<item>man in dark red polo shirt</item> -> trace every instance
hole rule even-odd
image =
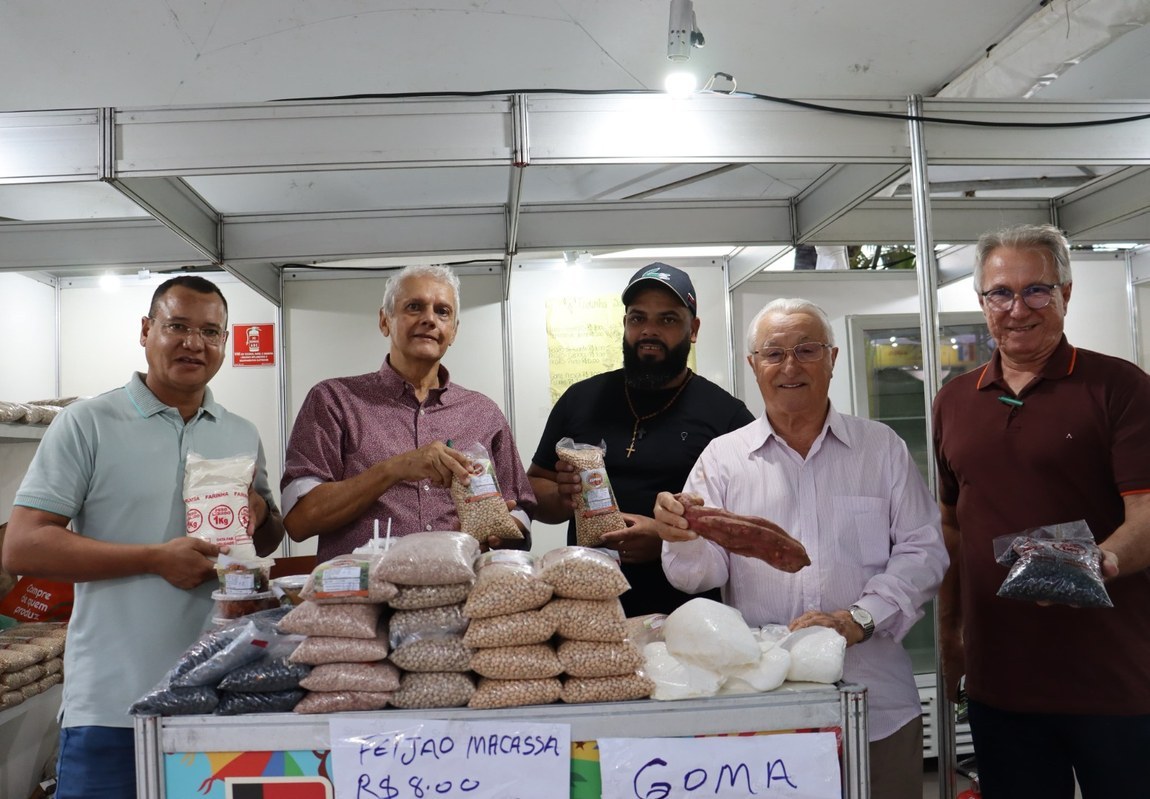
[[[1062,333],[1072,285],[1067,239],[1053,226],[1018,226],[984,235],[978,243],[973,282],[997,349],[988,365],[949,382],[938,394],[933,410],[943,527],[952,561],[940,595],[940,644],[948,693],[954,701],[959,678],[964,674],[979,777],[985,799],[1070,799],[1076,777],[1085,796],[1125,799],[1150,792],[1150,545],[1150,376],[1128,361],[1072,347]],[[1085,519],[1102,551],[1102,569],[1114,608],[1078,608],[1001,598],[995,595],[1008,571],[994,560],[993,539],[1035,527]]]

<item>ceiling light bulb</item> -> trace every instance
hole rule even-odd
[[[105,291],[114,292],[118,290],[120,286],[120,278],[116,275],[112,273],[104,273],[99,279],[98,283],[100,288]]]
[[[665,80],[665,88],[668,94],[676,98],[685,98],[693,94],[696,88],[696,77],[690,72],[681,71],[670,73]]]

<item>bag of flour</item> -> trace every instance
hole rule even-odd
[[[248,530],[249,522],[248,488],[253,479],[256,456],[251,454],[215,459],[205,458],[193,452],[189,452],[186,463],[183,490],[186,512],[186,533],[217,545],[229,547],[228,555],[241,560],[253,560],[258,557]]]

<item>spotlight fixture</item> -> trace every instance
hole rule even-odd
[[[705,43],[704,36],[698,28],[692,0],[671,0],[669,22],[667,52],[667,58],[674,62],[685,62],[690,58],[690,47],[703,47]]]

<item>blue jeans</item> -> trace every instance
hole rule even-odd
[[[1004,711],[969,700],[969,719],[983,799],[1073,799],[1076,777],[1084,799],[1130,799],[1147,795],[1150,776],[1150,716],[1119,716],[1018,713]]]
[[[59,757],[57,767],[57,787],[55,799],[136,799],[136,783],[134,741],[134,731],[130,728],[88,726],[84,727],[66,727],[61,729]]]

